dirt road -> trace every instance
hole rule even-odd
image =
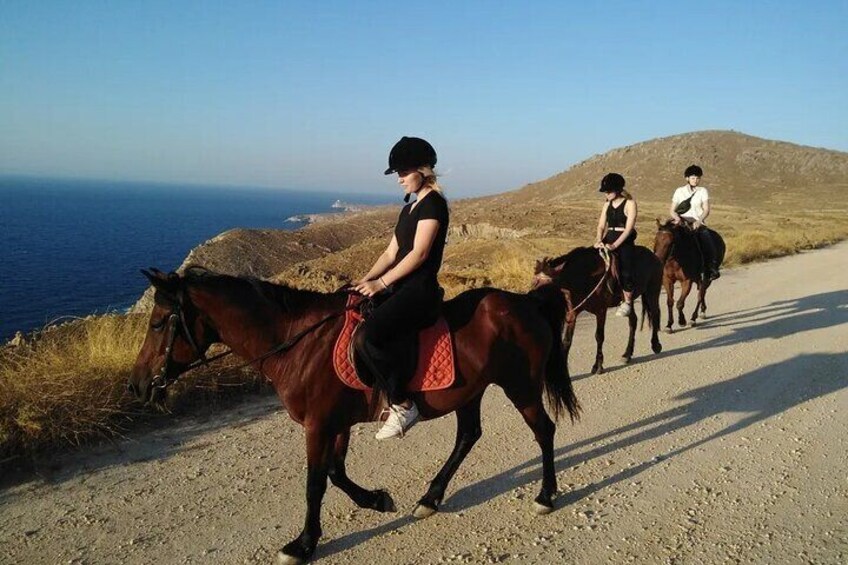
[[[483,436],[455,477],[440,513],[421,522],[408,514],[453,446],[454,418],[450,417],[418,426],[403,441],[374,441],[375,423],[356,428],[348,461],[349,474],[365,486],[389,489],[401,511],[381,515],[356,508],[337,488],[329,487],[323,510],[324,536],[315,556],[319,563],[548,563],[558,559],[579,563],[848,563],[848,276],[848,244],[726,272],[710,291],[708,319],[699,327],[661,336],[665,350],[658,356],[650,355],[648,332],[638,333],[635,362],[625,367],[618,358],[625,345],[625,321],[610,316],[607,327],[607,373],[588,377],[594,355],[593,318],[581,315],[570,365],[585,417],[576,425],[560,422],[555,449],[559,494],[555,513],[538,517],[531,512],[541,473],[538,449],[531,434],[499,389],[491,388],[483,404]],[[277,550],[300,531],[304,514],[305,460],[302,429],[287,418],[275,398],[265,398],[212,417],[182,420],[169,428],[57,458],[57,472],[0,491],[0,563],[271,563]]]

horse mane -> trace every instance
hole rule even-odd
[[[581,265],[596,261],[597,255],[597,250],[593,247],[576,247],[567,253],[555,258],[543,258],[541,262],[542,272],[549,271],[560,271],[568,267],[572,267],[576,265]]]
[[[318,299],[337,294],[298,289],[282,284],[247,276],[241,277],[219,273],[202,266],[188,266],[183,273],[183,280],[189,285],[223,287],[233,287],[246,286],[253,290],[252,294],[264,301],[289,312],[299,310]],[[235,300],[247,298],[244,293],[232,293]]]

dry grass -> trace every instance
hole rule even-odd
[[[0,352],[0,458],[54,444],[78,444],[86,437],[96,434],[114,434],[119,426],[119,415],[127,413],[123,392],[127,376],[143,339],[146,316],[104,316],[75,322],[40,333],[31,345],[3,348]]]
[[[58,445],[77,445],[92,437],[109,437],[121,434],[142,412],[138,404],[125,392],[126,382],[144,338],[148,317],[144,315],[107,315],[68,323],[33,335],[27,345],[0,348],[0,462]],[[229,395],[235,389],[255,390],[262,382],[254,373],[244,371],[218,376],[220,368],[204,372],[198,371],[174,387],[165,410],[185,407],[188,390],[199,388],[201,393],[194,391],[191,397],[207,405]]]

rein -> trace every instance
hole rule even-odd
[[[594,294],[601,286],[606,279],[611,269],[611,259],[609,255],[609,250],[605,247],[599,249],[599,254],[602,258],[605,264],[605,269],[603,274],[597,284],[587,296],[575,307],[568,310],[567,314],[569,316],[581,308]]]
[[[570,316],[582,307],[595,293],[599,289],[606,279],[611,269],[611,261],[609,251],[606,247],[599,248],[599,253],[605,264],[605,270],[597,284],[577,306],[568,309],[566,315]],[[548,279],[548,284],[553,283],[553,278],[547,275],[543,275]]]
[[[177,305],[169,317],[169,336],[165,352],[165,361],[160,370],[153,378],[150,385],[152,389],[165,389],[182,375],[192,370],[234,353],[229,350],[208,358],[204,354],[196,344],[190,332],[182,309]],[[254,363],[263,361],[267,358],[279,353],[284,353],[298,343],[301,339],[327,322],[340,316],[349,310],[359,307],[361,303],[355,303],[325,317],[301,331],[286,341],[273,347],[266,352],[219,375],[225,375],[237,371]],[[171,361],[171,352],[177,333],[177,324],[178,320],[181,324],[182,333],[200,359],[191,363],[169,381],[166,376],[168,367]]]

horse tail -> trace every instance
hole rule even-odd
[[[580,418],[581,407],[575,395],[570,377],[567,370],[566,361],[562,348],[562,334],[566,310],[566,304],[560,290],[552,285],[546,285],[530,292],[530,295],[537,299],[539,306],[539,312],[549,325],[553,339],[546,363],[544,382],[546,397],[553,412],[554,418],[558,420],[563,411],[567,411],[572,422]]]

